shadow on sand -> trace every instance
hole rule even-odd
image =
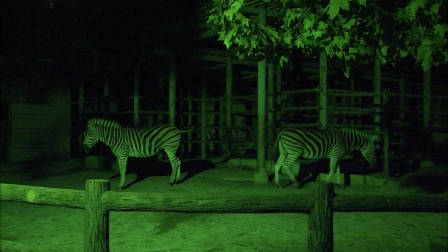
[[[159,161],[152,159],[147,159],[129,158],[127,166],[126,174],[130,174],[132,173],[137,175],[136,179],[128,184],[125,185],[124,190],[132,185],[144,180],[149,177],[156,176],[170,176],[172,171],[171,164],[168,162]],[[185,161],[181,163],[181,173],[186,173],[188,174],[177,183],[182,183],[187,180],[202,172],[215,167],[214,163],[208,160],[194,160],[190,161]],[[110,177],[112,179],[120,177],[119,173]]]

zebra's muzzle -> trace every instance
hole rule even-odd
[[[85,144],[83,145],[84,153],[86,153],[86,154],[90,153],[91,149],[92,148],[87,147],[89,146]]]

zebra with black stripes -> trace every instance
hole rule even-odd
[[[189,132],[180,130],[175,127],[167,125],[163,125],[145,129],[127,128],[114,121],[104,120],[106,119],[93,118],[88,121],[86,130],[84,133],[84,143],[85,151],[89,150],[98,142],[102,142],[111,148],[111,150],[116,157],[119,165],[120,177],[119,190],[123,190],[125,183],[125,176],[128,157],[144,158],[153,156],[158,153],[160,149],[164,149],[169,159],[172,168],[172,172],[169,184],[172,185],[178,183],[180,176],[180,167],[181,163],[179,159],[176,155],[177,150],[180,144],[181,137],[181,133]]]
[[[281,187],[279,180],[279,170],[283,166],[290,179],[299,187],[299,184],[296,179],[292,174],[291,169],[291,164],[300,157],[307,159],[313,159],[318,160],[326,158],[330,158],[330,165],[329,174],[324,181],[328,182],[337,168],[337,184],[341,186],[339,175],[340,171],[339,163],[342,156],[348,151],[355,150],[359,150],[363,156],[369,163],[370,168],[376,167],[375,141],[379,141],[378,135],[371,134],[351,128],[332,128],[324,130],[308,130],[297,128],[285,128],[280,132],[275,141],[274,148],[278,147],[280,155],[275,165],[275,176],[274,180],[278,188]]]

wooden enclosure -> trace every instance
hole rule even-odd
[[[150,77],[151,73],[141,76],[145,62],[128,71],[127,86],[120,83],[113,84],[109,79],[97,81],[96,87],[103,96],[88,95],[82,84],[78,93],[79,99],[72,104],[77,106],[79,125],[78,134],[82,133],[86,117],[99,116],[116,119],[125,126],[150,127],[159,124],[173,124],[182,129],[197,129],[184,137],[180,151],[184,158],[223,158],[248,156],[257,157],[257,167],[264,172],[266,159],[273,160],[273,144],[277,133],[284,127],[306,127],[317,128],[340,127],[353,127],[382,135],[381,150],[385,175],[389,176],[389,158],[418,151],[431,159],[432,152],[438,149],[431,143],[435,133],[446,139],[447,121],[443,119],[448,115],[446,107],[447,96],[431,94],[431,89],[440,87],[439,83],[432,84],[427,76],[431,73],[422,73],[421,84],[413,84],[405,74],[390,74],[390,68],[383,71],[379,61],[362,69],[355,70],[349,80],[341,76],[323,53],[316,57],[298,59],[300,65],[290,70],[262,62],[235,59],[229,52],[203,51],[193,59],[201,67],[193,70],[175,65],[171,59],[165,64],[147,63],[145,69],[149,69],[154,65],[163,65],[156,78]],[[118,92],[110,86],[123,86],[127,91]],[[189,70],[196,72],[186,76],[192,79],[183,78]],[[420,139],[409,145],[409,140],[417,140],[416,134]],[[90,96],[96,99],[85,100]],[[422,143],[427,146],[421,150]]]
[[[263,192],[247,195],[232,194],[220,195],[207,195],[144,193],[126,193],[109,191],[110,185],[108,180],[87,180],[85,191],[66,189],[8,184],[0,183],[0,200],[15,201],[41,205],[50,205],[84,209],[86,213],[85,222],[84,251],[109,251],[109,211],[129,211],[136,210],[140,211],[206,213],[250,213],[283,212],[306,213],[310,215],[308,225],[308,241],[307,246],[309,251],[333,251],[333,236],[332,221],[333,212],[339,211],[358,212],[368,211],[447,212],[448,200],[445,195],[364,195],[360,194],[348,195],[334,195],[332,184],[322,183],[312,183],[312,194],[298,196],[298,190],[289,191],[275,190],[269,193]]]
[[[50,79],[40,77],[30,78],[17,81],[8,80],[2,83],[2,93],[1,102],[2,106],[1,125],[1,135],[2,143],[1,160],[5,162],[26,162],[38,160],[46,160],[66,158],[70,157],[70,99],[68,86],[64,84]]]

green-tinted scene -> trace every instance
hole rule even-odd
[[[315,2],[291,0],[83,1],[44,0],[2,2],[1,57],[0,240],[1,251],[319,251],[429,251],[447,251],[448,215],[448,87],[447,80],[448,45],[447,2],[439,0],[367,1],[332,0]]]

